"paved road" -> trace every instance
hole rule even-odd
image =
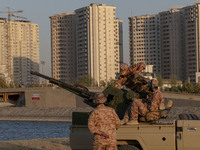
[[[185,94],[171,93],[163,92],[163,96],[166,98],[178,99],[185,100],[189,100],[200,101],[200,96],[196,95],[189,94]]]

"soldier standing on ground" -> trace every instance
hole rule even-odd
[[[97,108],[94,109],[91,114],[88,121],[88,127],[90,131],[94,136],[94,142],[93,144],[94,148],[92,149],[97,150],[117,150],[116,139],[116,130],[119,126],[120,124],[120,120],[117,115],[114,109],[111,108],[104,105],[107,99],[104,95],[103,92],[96,97],[95,102],[97,104]]]

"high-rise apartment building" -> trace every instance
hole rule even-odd
[[[76,37],[75,32],[75,14],[73,13],[65,13],[61,14],[57,14],[53,16],[50,17],[51,21],[51,59],[52,77],[64,81],[62,82],[72,83],[75,81],[76,77],[76,59],[75,55],[76,51],[75,38]]]
[[[199,10],[200,4],[195,4],[195,5],[179,8],[175,8],[165,12],[160,12],[161,26],[161,36],[162,66],[162,72],[163,78],[170,78],[171,75],[175,75],[178,79],[183,81],[188,80],[193,83],[200,82],[196,76],[200,70],[199,64],[200,58],[199,50],[200,40],[199,35],[200,37],[200,19]]]
[[[153,71],[156,73],[160,74],[161,72],[161,60],[160,55],[161,57],[160,46],[160,29],[159,31],[160,24],[159,15],[145,15],[143,16],[139,16],[129,17],[129,43],[130,61],[130,65],[136,64],[142,61],[146,62],[147,65],[153,65]]]
[[[168,11],[163,12],[159,13],[160,17],[160,36],[162,56],[161,58],[162,70],[162,76],[164,79],[168,79],[173,76],[175,75],[176,76],[178,80],[185,80],[185,72],[184,57],[185,53],[184,40],[184,30],[183,17],[182,12],[180,8],[175,8]]]
[[[107,82],[114,78],[119,71],[119,66],[123,59],[123,51],[122,28],[122,20],[116,19],[115,14],[116,7],[112,6],[107,6],[104,4],[90,4],[92,5],[75,10],[75,13],[71,14],[66,13],[62,14],[55,15],[51,17],[51,28],[52,66],[52,76],[58,79],[62,79],[67,82],[72,81],[74,77],[78,78],[82,76],[88,75],[95,80],[96,84],[100,84],[101,81]]]
[[[161,12],[157,15],[159,19],[155,33],[160,36],[156,36],[159,38],[152,42],[153,45],[160,45],[156,51],[158,51],[160,55],[153,55],[161,58],[161,74],[164,79],[168,79],[172,76],[176,76],[178,79],[183,81],[188,80],[193,83],[200,82],[200,52],[199,48],[200,42],[200,4],[196,3],[195,5],[179,8],[173,8],[168,11]],[[130,60],[131,64],[136,63],[138,59],[138,61],[144,61],[148,63],[145,57],[144,49],[149,49],[151,45],[147,45],[147,36],[145,36],[150,34],[146,28],[147,26],[145,20],[148,16],[138,16],[129,18],[129,22],[130,48]],[[151,36],[148,40],[155,40]],[[152,56],[148,56],[148,58],[153,58]],[[154,72],[159,73],[155,71],[155,69]]]
[[[196,76],[199,74],[200,70],[200,13],[199,15],[200,9],[200,5],[198,2],[197,4],[190,6],[188,6],[181,9],[183,9],[184,23],[184,31],[183,31],[185,35],[184,36],[185,42],[184,40],[185,52],[185,57],[184,61],[186,62],[185,68],[186,66],[186,77],[189,81],[193,83],[197,82],[200,83],[200,79]]]
[[[9,22],[5,19],[1,19],[0,22],[0,65],[2,69],[1,69],[0,73],[4,74],[4,76],[8,78],[17,85],[24,84],[24,85],[28,85],[39,82],[39,77],[30,74],[30,71],[35,71],[39,72],[39,29],[38,24],[35,24],[28,21],[22,21],[18,20],[14,21],[9,21]]]
[[[75,10],[76,16],[76,35],[77,69],[77,77],[88,74],[96,81],[99,86],[100,81],[104,81],[107,82],[111,80],[111,79],[115,79],[116,73],[119,72],[119,64],[122,59],[122,35],[121,37],[122,29],[122,22],[115,18],[115,13],[116,7],[112,6],[107,6],[104,4],[92,4],[89,6],[85,7]]]

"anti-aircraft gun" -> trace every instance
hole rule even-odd
[[[111,107],[114,108],[120,119],[122,119],[127,108],[131,99],[131,98],[136,96],[136,93],[130,90],[121,89],[121,90],[116,88],[112,86],[109,86],[103,90],[104,95],[107,97],[106,105]],[[66,90],[83,98],[84,99],[84,103],[88,104],[88,105],[93,107],[97,106],[93,103],[93,101],[98,93],[94,92],[91,92],[84,86],[77,84],[72,85],[61,81],[47,76],[40,73],[31,71],[30,73],[34,75],[38,76],[47,80],[49,80],[49,82],[54,84]]]

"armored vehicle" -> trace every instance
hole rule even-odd
[[[200,145],[199,141],[200,137],[200,120],[196,115],[192,114],[179,114],[180,120],[174,120],[169,123],[167,122],[163,123],[159,121],[155,121],[153,120],[149,122],[145,118],[141,118],[139,124],[135,125],[122,125],[118,128],[117,133],[117,144],[119,150],[200,150]],[[70,145],[72,150],[92,150],[93,137],[92,137],[87,126],[87,123],[90,112],[86,113],[77,112],[73,112],[72,117],[72,124],[70,128]],[[120,119],[122,119],[125,111],[129,103],[129,100],[133,97],[135,93],[129,90],[121,90],[111,86],[108,86],[103,92],[107,99],[106,105],[107,105],[115,109]],[[48,80],[52,83],[57,85],[71,92],[84,98],[84,102],[93,107],[95,107],[93,100],[97,94],[90,91],[86,88],[80,85],[70,85],[55,79],[46,76],[36,72],[32,72],[30,73],[39,76]],[[166,118],[171,108],[171,107],[166,107],[166,109],[160,111],[160,118]]]

